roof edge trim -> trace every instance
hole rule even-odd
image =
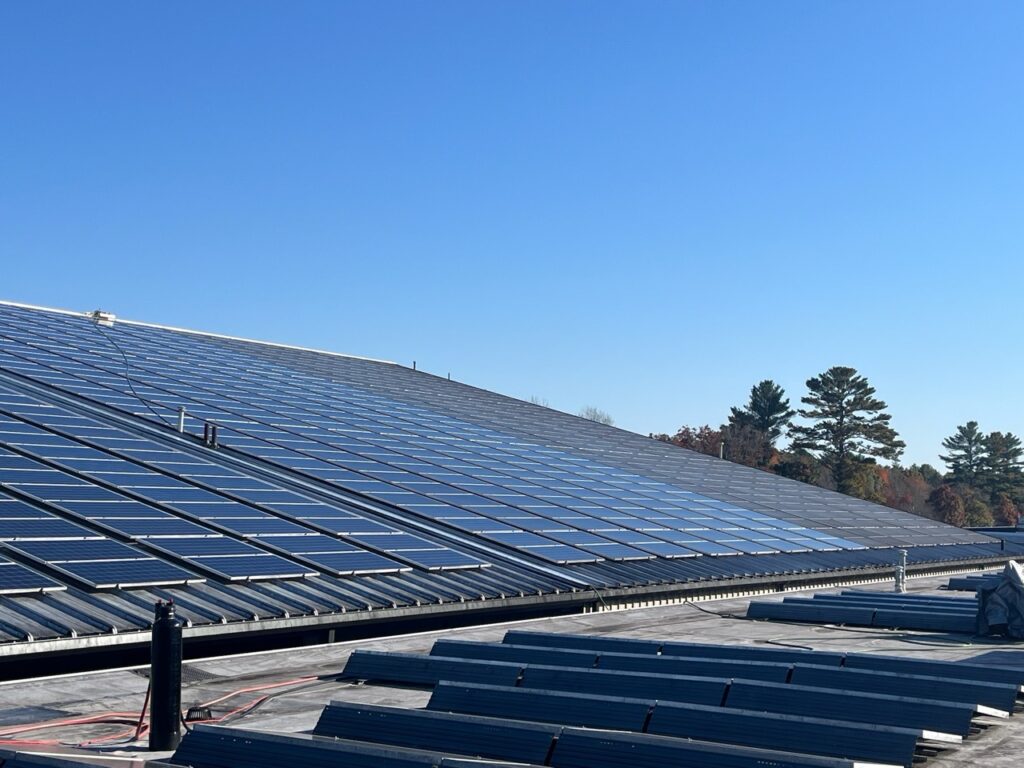
[[[118,316],[115,322],[135,326],[152,328],[233,341],[237,341],[271,347],[328,355],[328,356],[360,360],[391,365],[401,365],[395,361],[337,352],[277,342],[266,341],[244,337],[147,322],[125,319]],[[90,311],[83,312],[0,299],[0,305],[88,318],[92,315]]]

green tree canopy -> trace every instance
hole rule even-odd
[[[786,431],[796,411],[790,408],[789,400],[785,396],[783,388],[771,380],[764,380],[751,388],[748,404],[741,408],[732,407],[729,422],[730,427],[741,427],[748,426],[762,433],[768,446],[772,447],[777,439]]]
[[[875,397],[875,389],[852,367],[836,366],[807,381],[808,394],[800,400],[807,408],[800,409],[799,415],[812,423],[792,427],[793,447],[813,453],[831,473],[838,491],[849,494],[856,490],[856,478],[862,462],[872,456],[897,461],[905,444],[889,424],[891,416],[884,412],[888,405]]]
[[[966,525],[969,527],[988,527],[994,525],[994,520],[992,512],[989,506],[980,498],[976,494],[972,494],[965,500],[964,507],[965,505]]]
[[[1020,438],[1011,433],[993,432],[984,438],[985,449],[979,474],[979,484],[989,493],[992,500],[996,501],[1000,495],[1004,494],[1014,498],[1020,498],[1024,493],[1024,463],[1022,459],[1024,452]]]
[[[910,466],[908,471],[917,473],[931,486],[936,487],[942,483],[943,479],[941,473],[929,464],[925,463],[919,465],[915,464]]]
[[[957,426],[955,433],[943,440],[942,445],[948,453],[939,456],[949,470],[949,481],[976,488],[982,476],[988,450],[985,435],[979,430],[977,421],[969,421],[964,425]]]

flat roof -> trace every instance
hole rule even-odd
[[[976,663],[1024,668],[1024,646],[997,639],[938,633],[741,620],[750,599],[764,600],[771,595],[757,595],[554,617],[418,633],[285,650],[190,661],[185,664],[182,707],[194,706],[243,689],[312,677],[318,678],[273,689],[274,696],[251,712],[231,722],[231,726],[260,731],[295,733],[312,730],[323,707],[333,700],[414,708],[425,706],[430,692],[391,685],[359,684],[330,678],[340,674],[350,653],[356,649],[425,653],[439,637],[496,642],[511,628],[710,643],[805,647],[820,650],[903,655],[917,659],[950,660],[972,659]],[[133,668],[0,683],[0,712],[29,708],[56,711],[52,717],[95,714],[108,711],[135,712],[141,709],[147,686],[146,668]],[[928,761],[936,767],[977,765],[1015,767],[1024,744],[1024,718],[980,718],[977,722],[990,727],[981,735]],[[66,743],[96,738],[119,727],[91,725],[54,731]],[[915,593],[939,593],[949,576],[912,577],[908,590]],[[125,758],[139,757],[142,745],[127,745],[105,753],[120,760],[106,764],[126,766]],[[220,705],[230,709],[245,705],[267,691],[242,693]],[[892,581],[857,587],[892,592]],[[805,591],[822,593],[838,591],[839,587]]]

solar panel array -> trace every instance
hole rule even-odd
[[[581,635],[509,632],[502,643],[436,642],[429,656],[356,650],[346,662],[343,678],[432,689],[424,710],[332,700],[309,735],[259,733],[237,728],[198,726],[188,733],[169,763],[204,768],[222,768],[234,761],[256,766],[284,764],[402,766],[456,764],[448,761],[478,760],[481,765],[519,764],[571,768],[690,766],[853,768],[858,765],[913,766],[958,747],[970,738],[986,738],[978,716],[1008,716],[1017,708],[1024,671],[1010,667],[888,656],[735,645],[726,646]],[[699,677],[680,672],[689,661],[708,667]]]
[[[844,624],[896,629],[905,629],[973,634],[980,632],[978,622],[979,604],[977,598],[966,598],[850,591],[845,591],[840,594],[816,594],[809,598],[785,597],[782,602],[756,601],[749,603],[747,618],[818,623]]]
[[[1000,546],[985,536],[693,453],[615,429],[387,363],[120,321],[104,327],[86,315],[0,304],[0,559],[0,592],[164,588],[217,594],[193,601],[196,620],[246,613],[247,601],[269,600],[269,614],[329,610],[453,601],[512,595],[888,565],[893,547],[912,547],[911,562],[997,557]],[[261,599],[246,586],[224,611],[224,585],[258,583]],[[213,449],[201,438],[214,423],[219,444]],[[115,618],[134,610],[118,602]],[[183,407],[184,435],[175,428]]]

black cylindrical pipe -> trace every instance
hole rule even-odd
[[[155,751],[166,751],[175,749],[180,741],[181,709],[182,627],[181,621],[176,617],[173,601],[158,601],[155,606],[155,618],[152,631],[151,648],[151,688],[149,749]]]

